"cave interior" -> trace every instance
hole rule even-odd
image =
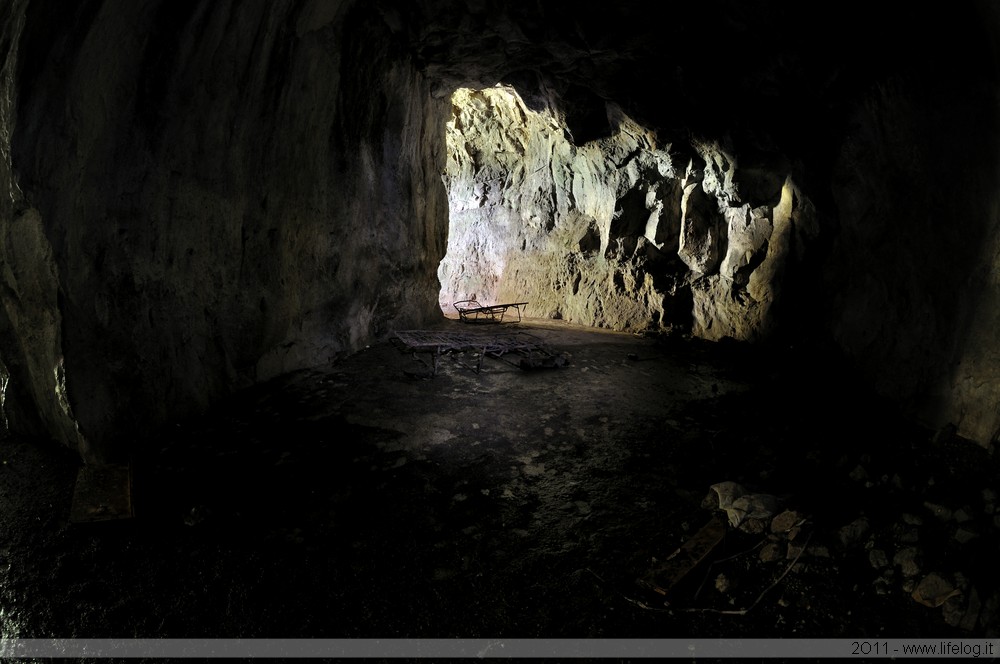
[[[213,1],[11,0],[0,11],[0,266],[0,524],[0,637],[341,637],[986,636],[1000,635],[1000,457],[1000,8],[985,0],[904,9],[851,2],[803,8],[776,0],[584,4],[490,0]],[[392,342],[408,329],[455,335],[526,335],[553,350],[542,363],[464,349],[443,355],[434,374]],[[472,327],[457,319],[454,301],[527,302],[520,320]],[[665,580],[662,561],[716,528],[723,534],[691,569]],[[722,492],[735,486],[755,507],[737,517]]]

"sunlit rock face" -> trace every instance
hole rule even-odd
[[[737,160],[715,143],[659,144],[655,132],[638,125],[615,106],[607,106],[611,135],[577,145],[557,106],[538,112],[528,109],[514,88],[501,86],[481,90],[459,89],[452,97],[452,118],[448,125],[448,168],[445,180],[449,191],[450,223],[448,253],[440,268],[442,310],[449,311],[456,300],[476,299],[484,303],[528,301],[528,314],[620,330],[692,330],[703,338],[758,340],[774,326],[769,310],[778,296],[786,260],[803,260],[803,256],[788,253],[792,234],[798,234],[798,246],[806,246],[818,230],[812,208],[786,175],[772,174],[763,180],[740,180]]]
[[[569,138],[566,126],[551,112],[533,112],[511,88],[496,87],[479,91],[461,89],[452,98],[454,115],[448,125],[448,186],[451,218],[447,258],[441,263],[441,306],[446,312],[455,300],[474,298],[482,302],[528,301],[527,314],[616,329],[644,328],[668,318],[677,298],[684,299],[683,286],[674,276],[677,270],[669,258],[680,225],[678,192],[669,147],[659,148],[653,135],[621,115],[613,136],[578,147]],[[686,317],[690,303],[679,305]],[[664,281],[657,289],[653,279]]]

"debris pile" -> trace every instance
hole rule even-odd
[[[978,503],[958,506],[926,501],[916,510],[885,515],[874,509],[845,522],[824,522],[797,508],[794,500],[749,490],[736,482],[726,481],[711,485],[701,507],[712,514],[710,521],[663,561],[656,561],[637,583],[663,597],[663,605],[677,610],[746,615],[771,593],[778,611],[786,607],[811,609],[811,601],[803,594],[771,591],[803,574],[822,575],[845,574],[845,587],[863,595],[869,591],[888,600],[905,596],[922,606],[941,611],[942,622],[965,633],[995,637],[1000,635],[1000,592],[996,567],[999,535],[996,490],[982,489]],[[868,482],[864,468],[850,472],[852,481]]]

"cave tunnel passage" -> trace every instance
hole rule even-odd
[[[342,360],[260,385],[151,442],[136,469],[136,520],[118,524],[66,524],[78,461],[65,450],[5,442],[0,521],[9,535],[0,564],[0,635],[13,637],[322,638],[499,638],[854,637],[859,634],[974,636],[990,633],[1000,602],[995,570],[997,496],[988,485],[997,465],[977,446],[929,445],[925,433],[895,418],[859,386],[833,379],[837,370],[802,355],[775,359],[737,345],[664,335],[625,334],[535,319],[529,329],[569,356],[567,366],[530,372],[498,362],[479,373],[446,360],[435,378],[413,375],[414,359],[380,343]],[[661,595],[637,583],[712,520],[729,518],[710,487],[724,481],[781,501],[773,510],[798,528],[774,532],[760,520],[730,529],[711,562],[673,589],[667,608]],[[608,260],[632,247],[611,232],[645,232],[634,246],[669,242],[650,222],[614,224],[616,211],[657,210],[660,199],[627,193],[603,200],[606,225],[592,234],[589,219],[572,233],[583,258]],[[934,608],[913,600],[915,586],[931,574],[961,594]],[[753,605],[744,616],[719,615]]]
[[[279,373],[213,408],[143,441],[134,462],[136,518],[118,523],[67,523],[80,458],[69,450],[6,438],[0,451],[0,636],[50,637],[409,637],[726,637],[997,636],[1000,595],[995,553],[1000,546],[996,455],[952,436],[931,436],[854,381],[833,358],[812,356],[804,345],[774,355],[733,342],[766,336],[785,263],[817,229],[807,195],[785,171],[758,170],[740,181],[739,154],[710,140],[668,146],[610,102],[580,126],[502,87],[455,92],[446,178],[451,214],[448,254],[441,265],[439,305],[447,313],[456,299],[531,302],[529,328],[569,358],[554,370],[529,371],[497,361],[479,373],[447,360],[434,378],[412,370],[414,359],[378,342],[315,368]],[[638,582],[716,519],[729,524],[710,564],[681,580],[668,599]],[[749,521],[723,507],[717,484],[731,481],[757,497],[761,508]],[[382,275],[365,252],[344,250],[344,256],[362,256],[336,290],[356,294],[354,275]],[[353,338],[367,340],[371,313],[363,310]],[[316,302],[326,301],[331,283],[316,273]],[[256,246],[263,257],[279,235],[263,232]],[[290,276],[308,269],[291,249]],[[265,308],[252,297],[246,303],[254,321]],[[185,374],[203,366],[195,353]],[[201,211],[190,222],[206,232]]]

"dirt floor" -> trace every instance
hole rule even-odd
[[[290,375],[241,393],[196,421],[177,422],[156,439],[141,441],[132,463],[134,519],[89,524],[69,522],[79,464],[74,455],[48,442],[10,438],[0,442],[0,637],[337,637],[930,637],[997,636],[999,620],[998,456],[981,447],[909,424],[839,374],[840,363],[803,349],[749,350],[733,344],[609,333],[538,321],[498,327],[443,321],[440,330],[463,333],[525,333],[551,350],[550,367],[520,368],[517,353],[482,360],[470,353],[444,355],[433,377],[423,362],[388,341],[326,366]],[[771,511],[733,528],[711,487],[726,480],[772,500]],[[656,569],[692,540],[707,550],[701,563],[682,575]],[[721,516],[721,540],[712,548],[701,528]]]

